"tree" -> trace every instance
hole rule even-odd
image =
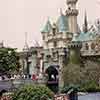
[[[75,64],[68,64],[65,68],[64,66],[63,73],[64,85],[66,86],[71,84],[78,85],[82,82],[81,81],[82,74],[80,70],[80,66]]]
[[[83,77],[81,71],[81,64],[80,53],[79,49],[81,48],[73,47],[71,48],[70,49],[69,55],[68,58],[69,56],[68,63],[69,64],[64,64],[63,73],[62,78],[63,76],[64,84],[65,86],[70,84],[74,84],[75,85],[76,84],[77,85],[81,83],[81,77]]]
[[[34,85],[27,85],[22,87],[16,91],[15,92],[12,97],[12,100],[53,100],[54,93],[49,89],[48,88],[44,86]]]
[[[97,85],[100,79],[100,69],[99,64],[100,66],[100,61],[96,58],[95,57],[96,61],[88,59],[84,59],[84,63],[80,64],[82,65],[78,64],[70,63],[69,64],[64,66],[63,73],[63,78],[65,82],[65,86],[67,84],[74,84],[81,83],[79,84],[85,83],[92,80],[96,82]]]
[[[89,60],[85,61],[85,62],[84,66],[85,64],[84,71],[84,75],[85,77],[84,82],[86,80],[87,81],[91,81],[89,80],[95,81],[97,85],[98,85],[100,77],[100,65],[99,67],[100,63],[100,62],[97,62],[98,59],[95,60],[97,61]]]
[[[16,71],[19,71],[20,65],[19,61],[19,57],[16,51],[16,49],[10,48],[0,48],[0,74],[9,74]]]

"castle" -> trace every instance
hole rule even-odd
[[[79,13],[79,12],[76,6],[78,1],[79,0],[67,0],[67,8],[65,14],[63,14],[61,10],[60,15],[56,23],[51,24],[50,20],[48,19],[44,27],[41,32],[43,41],[43,47],[30,48],[32,49],[27,52],[31,52],[29,57],[31,59],[30,62],[31,63],[30,67],[28,66],[30,69],[31,70],[27,73],[34,74],[32,73],[37,71],[33,71],[38,69],[37,73],[42,73],[42,74],[45,73],[50,66],[54,66],[54,68],[59,72],[56,74],[59,74],[59,81],[60,79],[61,84],[63,84],[62,78],[60,76],[62,76],[61,73],[62,75],[63,64],[66,63],[68,58],[71,53],[70,51],[71,49],[69,48],[79,49],[79,51],[77,54],[83,58],[88,58],[88,59],[92,58],[93,59],[98,58],[99,60],[100,52],[100,21],[98,20],[97,20],[95,25],[93,25],[90,27],[88,27],[88,25],[87,16],[85,12],[84,21],[84,23],[83,30],[81,30],[77,22],[77,17]],[[36,60],[37,58],[39,62],[34,61]],[[28,63],[26,63],[25,64],[26,68]],[[23,60],[26,62],[26,58]],[[33,50],[34,52],[33,54],[32,52]],[[32,64],[34,64],[36,65],[32,65]],[[39,65],[38,67],[36,66]]]
[[[77,1],[79,0],[67,0],[67,4],[68,8],[65,15],[61,12],[61,13],[56,23],[53,23],[53,26],[51,23],[49,20],[49,18],[44,28],[41,32],[42,34],[43,44],[43,48],[45,53],[44,54],[44,63],[46,67],[50,64],[52,63],[57,64],[59,63],[58,58],[64,56],[68,49],[68,47],[69,43],[74,42],[78,43],[79,42],[83,43],[82,44],[81,52],[82,56],[89,56],[98,55],[100,54],[99,49],[99,45],[96,40],[100,39],[99,38],[100,22],[98,21],[96,25],[97,25],[96,28],[93,26],[90,27],[92,28],[88,28],[87,16],[85,12],[85,14],[83,30],[81,31],[79,26],[77,22],[78,10],[76,7]],[[47,63],[46,61],[47,59]],[[57,57],[58,56],[60,57]]]

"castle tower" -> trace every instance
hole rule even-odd
[[[77,22],[78,10],[76,9],[76,5],[78,0],[67,0],[67,2],[68,8],[66,12],[66,16],[68,17],[69,28],[69,32],[74,33],[78,33],[78,29],[77,24],[78,26]]]
[[[85,12],[84,23],[83,28],[83,32],[86,33],[88,32],[88,24],[86,11]]]
[[[80,49],[82,45],[81,42],[77,43],[78,42],[71,42],[73,43],[69,43],[68,46],[69,51],[67,52],[69,52],[68,57],[68,62],[66,66],[64,66],[63,71],[63,75],[67,77],[63,77],[64,84],[65,86],[68,85],[72,84],[77,85],[79,85],[81,82],[81,64],[80,53]],[[71,76],[75,76],[76,77],[71,77]]]
[[[49,18],[48,19],[45,25],[41,31],[42,35],[43,43],[43,47],[44,49],[48,49],[48,42],[47,44],[48,38],[48,36],[51,32],[52,34],[52,26],[50,21]]]
[[[69,52],[69,63],[72,63],[77,64],[78,61],[79,63],[80,55],[80,50],[82,46],[82,43],[81,42],[73,41],[73,42],[68,44]]]

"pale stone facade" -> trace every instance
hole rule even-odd
[[[39,76],[39,72],[40,74],[41,72],[42,63],[41,65],[42,57],[41,59],[42,55],[40,55],[42,51],[42,47],[33,47],[29,48],[27,51],[23,51],[19,53],[20,57],[20,63],[22,67],[22,70],[23,74],[28,75],[34,75]]]

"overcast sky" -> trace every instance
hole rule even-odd
[[[56,20],[59,15],[59,10],[61,7],[64,13],[67,7],[66,4],[66,0],[0,0],[0,41],[2,41],[3,40],[6,46],[16,47],[20,49],[21,49],[24,47],[25,33],[26,31],[28,34],[28,42],[29,46],[30,46],[34,45],[34,41],[36,40],[40,42],[42,41],[40,31],[48,18],[49,16],[53,21]],[[89,23],[93,22],[95,19],[100,17],[100,1],[98,0],[79,0],[78,4],[79,12],[80,12],[78,17],[78,21],[79,25],[82,25],[84,16],[84,12],[86,8],[87,12]]]

